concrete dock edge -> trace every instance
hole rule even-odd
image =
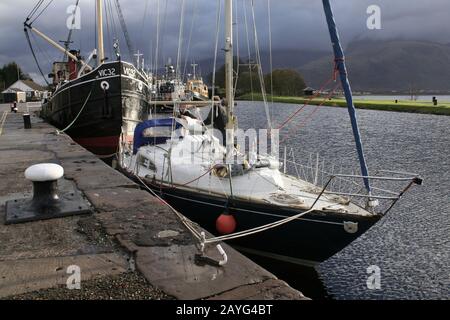
[[[195,240],[178,219],[164,204],[123,175],[74,142],[68,135],[55,133],[56,129],[33,114],[31,129],[23,129],[22,114],[7,113],[0,135],[0,245],[0,298],[33,297],[33,292],[42,299],[47,296],[38,293],[57,288],[59,295],[47,294],[49,298],[71,299],[76,297],[66,287],[68,279],[67,267],[71,265],[80,266],[82,285],[103,277],[114,277],[134,273],[144,277],[148,283],[139,283],[139,293],[134,297],[140,299],[232,299],[259,300],[282,299],[297,300],[306,299],[301,292],[294,289],[226,244],[222,244],[230,261],[223,267],[199,266],[194,263],[194,256],[198,251]],[[33,186],[23,176],[25,169],[31,165],[44,162],[58,163],[64,168],[64,176],[60,184],[63,193],[64,183],[73,183],[92,205],[92,214],[11,225],[4,225],[5,201],[31,196]],[[93,291],[92,298],[130,298],[113,292],[124,289],[118,285],[109,289],[109,294]],[[219,259],[219,252],[212,246],[206,251],[209,256]],[[0,114],[7,108],[0,108]]]

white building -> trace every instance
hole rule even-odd
[[[39,101],[47,95],[47,91],[45,88],[31,80],[19,80],[14,83],[8,88],[2,92],[3,96],[3,102],[11,102],[15,101],[19,102],[23,102],[23,93],[25,93],[26,101]]]

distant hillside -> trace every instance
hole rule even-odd
[[[421,90],[450,90],[450,46],[436,43],[413,41],[358,41],[350,44],[346,51],[348,70],[352,88],[358,91],[386,91],[397,90],[407,91],[412,87],[414,91]],[[308,63],[298,68],[309,86],[318,87],[331,76],[333,65],[333,59],[331,54]]]
[[[394,90],[408,92],[411,88],[415,91],[423,90],[430,91],[435,90],[450,91],[450,45],[419,41],[359,41],[353,42],[345,49],[347,65],[352,88],[356,91],[388,92]],[[288,68],[297,69],[303,76],[307,85],[317,88],[332,76],[333,58],[330,46],[330,51],[294,50],[273,50],[273,63],[274,69],[281,68]],[[205,79],[212,73],[213,59],[199,60],[200,70]],[[262,52],[261,56],[264,73],[269,73],[269,52]],[[224,64],[223,56],[218,56],[217,69]],[[241,60],[246,61],[246,56],[241,54]]]
[[[272,54],[273,58],[273,69],[282,69],[286,68],[297,69],[313,61],[329,55],[329,52],[324,51],[302,50],[274,50]],[[204,59],[196,62],[200,65],[200,71],[203,76],[206,79],[208,75],[212,73],[213,67],[213,59]],[[268,51],[263,51],[261,54],[261,60],[264,73],[269,73],[270,59],[270,55]],[[222,55],[217,58],[217,68],[220,68],[224,63],[224,59]],[[243,62],[248,60],[247,55],[242,52],[240,58]],[[256,60],[252,54],[253,60]]]

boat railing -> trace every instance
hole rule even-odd
[[[281,160],[283,172],[291,174],[304,181],[308,182],[318,189],[317,191],[324,195],[333,195],[354,203],[361,207],[375,211],[383,215],[390,211],[397,202],[410,187],[415,184],[422,185],[422,180],[418,174],[397,171],[385,170],[374,170],[374,173],[369,176],[364,176],[355,174],[356,170],[330,163],[326,164],[325,160],[320,158],[317,153],[314,157],[311,153],[306,164],[301,164],[294,159],[288,160],[286,156]],[[364,182],[365,179],[369,180],[372,189],[368,192]],[[343,173],[346,171],[351,173],[349,174]]]

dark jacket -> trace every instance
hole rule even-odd
[[[221,132],[224,138],[225,138],[227,119],[227,111],[224,106],[220,105],[215,105],[210,111],[207,117],[204,121],[205,126],[206,125],[211,125],[211,123],[213,123],[213,127]]]

